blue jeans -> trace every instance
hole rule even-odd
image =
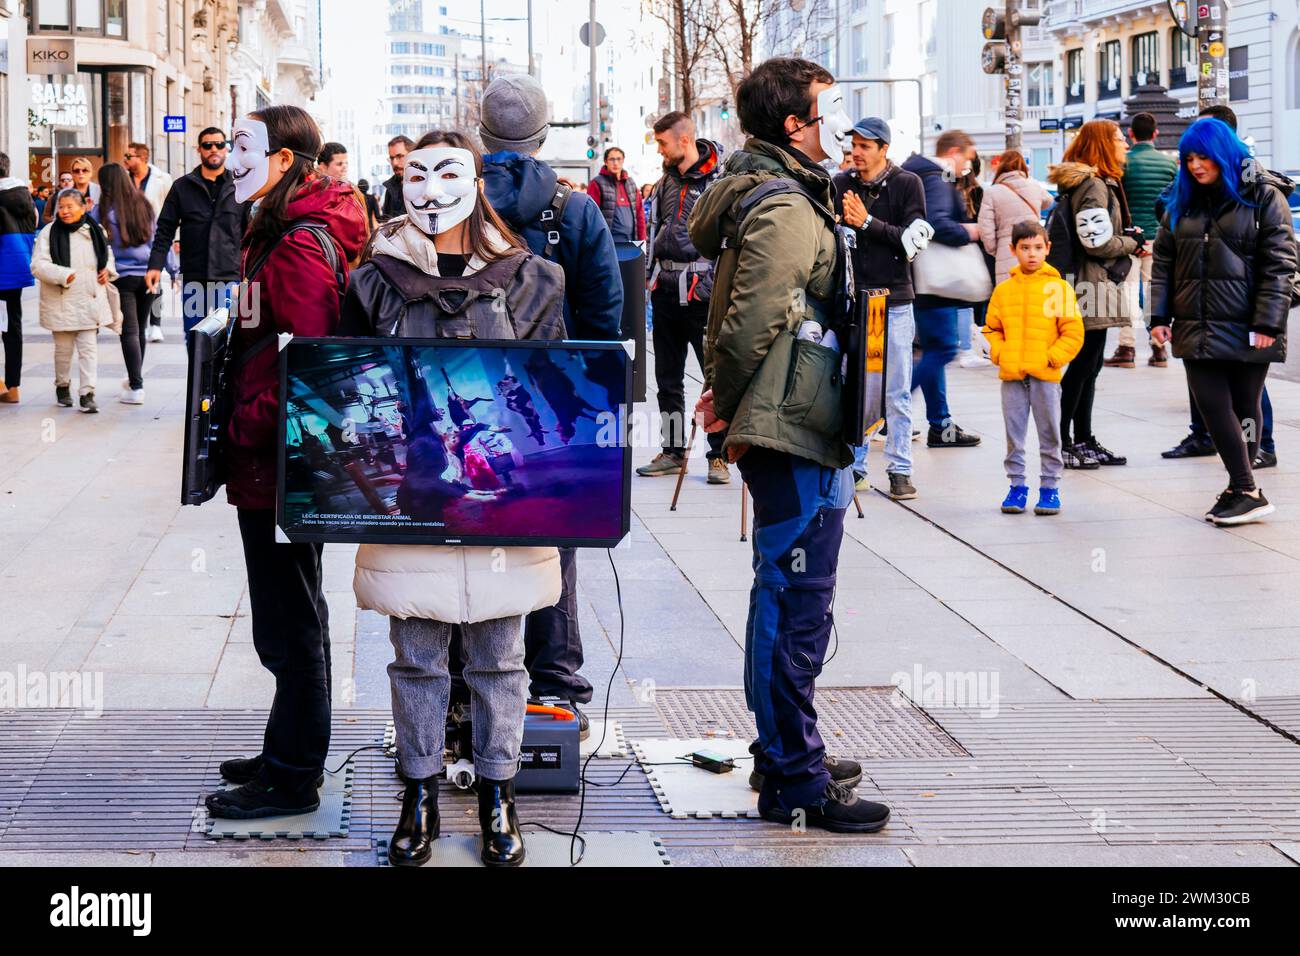
[[[911,413],[912,367],[912,345],[915,333],[915,320],[912,302],[888,308],[886,334],[885,389],[885,415],[887,434],[885,446],[886,473],[910,476],[912,472],[911,449],[912,418]],[[864,443],[854,449],[854,471],[859,475],[866,475],[868,470],[868,444]],[[873,406],[868,409],[868,424],[873,420],[875,413],[874,397],[868,397]]]
[[[972,347],[972,327],[976,313],[973,307],[962,307],[957,310],[957,319],[958,345],[959,351],[969,351]]]
[[[958,351],[958,308],[954,306],[940,307],[918,307],[914,309],[918,341],[922,351],[922,357],[912,371],[912,386],[921,390],[925,400],[926,416],[931,427],[942,429],[951,420],[946,394],[945,368],[955,357]]]
[[[528,676],[525,668],[521,618],[516,616],[460,625],[466,662],[463,673],[470,690],[473,761],[477,775],[495,780],[513,779],[518,767],[528,692]],[[451,687],[449,663],[452,624],[432,620],[390,618],[390,639],[394,648],[394,660],[388,665],[397,749],[401,774],[408,779],[425,779],[443,771],[446,719]]]

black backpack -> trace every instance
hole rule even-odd
[[[1077,275],[1082,262],[1082,255],[1075,228],[1069,192],[1061,191],[1058,196],[1058,200],[1049,215],[1047,224],[1048,240],[1051,246],[1046,262],[1057,270],[1063,277]]]

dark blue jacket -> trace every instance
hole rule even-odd
[[[568,338],[583,340],[621,340],[623,289],[615,245],[602,212],[586,193],[576,189],[570,196],[559,231],[561,238],[554,257],[565,273],[565,316]],[[545,225],[538,218],[552,204],[558,179],[553,169],[534,158],[509,151],[486,154],[483,164],[484,191],[491,206],[527,243],[534,254],[541,255],[547,245]]]
[[[29,190],[25,183],[13,178],[0,180],[0,289],[9,290],[33,286],[34,280],[31,270],[31,261],[37,223],[34,204]]]
[[[933,242],[951,246],[962,246],[971,243],[972,239],[963,224],[970,221],[964,201],[958,187],[945,176],[943,168],[927,157],[914,153],[901,165],[903,169],[920,177],[924,191],[926,219],[934,229]],[[914,303],[919,309],[968,304],[935,296],[917,294]]]

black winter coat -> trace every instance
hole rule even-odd
[[[248,206],[235,201],[233,180],[228,171],[224,175],[214,202],[198,167],[173,182],[159,214],[148,265],[149,270],[164,269],[168,252],[179,227],[181,248],[179,255],[181,276],[186,281],[238,281],[241,277],[241,242],[248,219]]]
[[[867,205],[871,221],[857,232],[854,256],[855,280],[860,288],[889,288],[889,306],[912,303],[914,296],[910,264],[903,249],[902,233],[916,221],[926,217],[925,194],[921,178],[890,162],[886,172],[870,186],[863,182],[857,170],[842,171],[833,177],[836,195],[835,212],[842,217],[844,194],[851,190]]]
[[[1257,206],[1247,206],[1222,197],[1185,213],[1172,230],[1166,212],[1154,244],[1152,278],[1152,325],[1172,325],[1172,351],[1178,358],[1263,362],[1285,361],[1286,327],[1297,263],[1297,246],[1287,197],[1295,186],[1284,177],[1258,168],[1255,183],[1243,183],[1243,197]],[[1275,337],[1278,342],[1268,349],[1250,348],[1248,336],[1251,331]]]
[[[652,190],[650,213],[647,223],[651,251],[646,266],[651,272],[659,261],[679,262],[712,261],[701,256],[691,240],[688,227],[690,215],[698,199],[710,185],[720,177],[722,170],[720,147],[708,140],[698,139],[696,143],[700,158],[683,175],[675,165],[664,164],[662,177]],[[700,273],[691,300],[705,300],[711,297],[713,274],[711,267],[708,272]],[[656,284],[668,288],[679,281],[680,272],[662,267]]]

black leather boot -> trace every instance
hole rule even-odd
[[[480,777],[477,782],[479,817],[483,843],[481,857],[485,865],[492,867],[507,867],[521,865],[525,856],[525,848],[517,817],[515,804],[514,777],[507,780],[496,780]]]
[[[440,827],[438,808],[438,776],[418,780],[404,779],[406,784],[399,821],[388,846],[388,859],[393,866],[421,866],[430,858],[433,841],[438,838]]]

